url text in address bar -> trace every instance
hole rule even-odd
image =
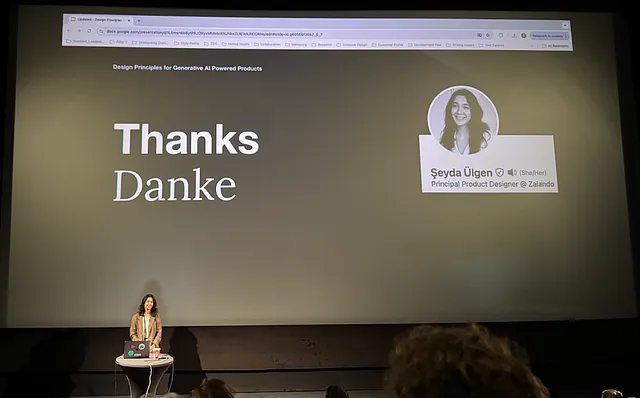
[[[131,36],[168,36],[172,37],[189,36],[212,37],[302,37],[319,38],[323,36],[323,32],[287,31],[229,31],[207,30],[198,29],[194,30],[157,29],[125,29],[101,28],[97,32],[102,35]]]
[[[177,37],[230,38],[273,38],[310,39],[390,39],[394,40],[413,39],[459,39],[463,40],[474,39],[493,39],[493,31],[458,30],[403,29],[378,30],[362,29],[314,31],[298,30],[271,30],[205,29],[145,28],[105,28],[98,28],[98,34],[105,36],[159,37]]]

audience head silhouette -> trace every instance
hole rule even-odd
[[[602,398],[623,398],[623,394],[620,392],[614,389],[607,389],[602,392]]]
[[[344,388],[337,386],[333,385],[328,387],[326,391],[325,398],[349,398],[347,391],[343,389]]]
[[[217,379],[203,379],[199,387],[195,389],[191,392],[191,398],[234,398],[234,394],[232,390],[223,380]]]
[[[390,369],[387,380],[388,386],[398,398],[491,398],[500,397],[523,398],[548,398],[549,394],[547,389],[531,371],[522,352],[514,353],[508,341],[493,335],[485,328],[475,324],[464,327],[445,327],[419,326],[397,341],[395,349],[390,356]]]

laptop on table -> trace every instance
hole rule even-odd
[[[150,341],[125,341],[124,345],[123,358],[128,359],[143,358],[148,359],[150,355]]]

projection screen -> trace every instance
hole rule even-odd
[[[7,327],[97,327],[126,326],[145,292],[156,295],[165,325],[249,325],[551,320],[635,317],[636,313],[612,17],[600,14],[445,13],[275,14],[80,8],[23,7],[18,15],[14,134],[5,154],[10,169],[3,222],[9,233]]]

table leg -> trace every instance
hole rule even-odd
[[[139,398],[145,394],[146,392],[146,385],[144,391],[142,390],[140,385],[138,383],[137,384],[135,379],[133,379],[127,375],[126,376],[128,382],[130,393],[130,398]]]
[[[149,380],[150,373],[150,368],[135,368],[131,367],[123,368],[129,385],[130,394],[130,398],[137,398],[144,397],[148,390],[148,396],[151,397],[156,395],[159,384],[163,376],[166,372],[170,365],[165,366],[160,366],[154,367],[151,376],[151,380]]]

